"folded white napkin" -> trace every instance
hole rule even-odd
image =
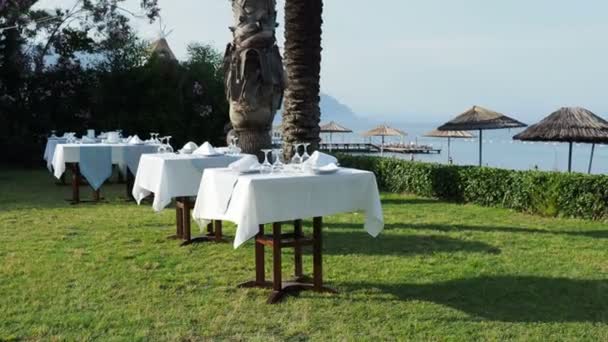
[[[134,135],[128,139],[128,144],[135,145],[143,144],[145,142],[139,138],[138,135]]]
[[[305,168],[319,168],[327,166],[331,164],[338,165],[338,160],[334,157],[330,155],[317,151],[315,151],[306,162],[302,163]]]
[[[193,154],[210,156],[213,155],[217,155],[218,153],[214,148],[209,142],[205,142],[197,149],[193,152]]]
[[[319,167],[316,169],[321,171],[328,172],[334,171],[339,169],[339,167],[338,165],[334,163],[331,163],[324,166]]]
[[[180,151],[183,153],[191,153],[198,149],[198,145],[193,142],[187,142]]]
[[[229,167],[232,170],[238,172],[246,172],[260,167],[260,164],[257,157],[252,155],[247,155],[237,161],[230,164]]]

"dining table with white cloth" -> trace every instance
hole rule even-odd
[[[229,168],[206,170],[202,177],[193,215],[199,224],[207,224],[209,220],[224,220],[233,222],[237,225],[234,248],[238,247],[250,239],[255,238],[255,280],[242,283],[238,287],[248,287],[271,288],[272,290],[267,302],[271,304],[279,302],[288,293],[309,290],[320,292],[337,292],[323,284],[322,257],[322,217],[341,213],[362,211],[365,217],[364,228],[373,238],[381,233],[384,227],[384,222],[379,192],[374,174],[367,171],[344,168],[340,168],[333,174],[314,174],[298,171],[285,172],[241,174]],[[281,250],[285,248],[294,248],[295,277],[292,281],[282,282],[283,272]],[[312,246],[313,272],[312,282],[306,281],[302,271],[302,250],[303,246]],[[273,282],[266,281],[264,247],[272,248],[273,259]],[[304,236],[302,229],[302,218],[312,218],[313,237]],[[282,234],[281,226],[292,220],[294,224],[294,233]],[[272,223],[272,234],[266,235],[264,231],[265,224]]]
[[[365,215],[364,229],[374,238],[383,230],[384,222],[380,198],[375,176],[372,172],[346,168],[341,168],[337,173],[321,175],[290,172],[266,174],[239,174],[227,168],[206,170],[203,175],[193,213],[194,219],[204,224],[206,220],[219,219],[233,222],[238,225],[233,247],[238,247],[256,235],[260,224],[294,220],[302,218],[333,215],[340,213],[362,211]]]
[[[190,209],[192,205],[189,198],[197,196],[203,173],[206,169],[226,167],[230,164],[240,159],[243,155],[230,155],[220,154],[212,156],[208,156],[197,154],[186,154],[159,153],[155,154],[147,154],[142,156],[133,187],[132,194],[139,205],[148,195],[154,194],[152,209],[157,212],[161,211],[175,199],[176,203],[176,238],[184,240],[184,244],[202,241],[206,239],[192,239],[190,235]],[[214,227],[208,227],[208,232],[215,239],[221,239],[221,221],[217,221]]]
[[[112,144],[104,143],[82,144],[74,144],[60,143],[55,146],[55,151],[53,155],[52,164],[53,172],[56,178],[60,178],[70,165],[76,174],[72,181],[74,190],[73,197],[77,195],[77,187],[75,178],[84,177],[95,191],[98,191],[101,186],[112,175],[112,165],[118,165],[133,174],[137,173],[140,158],[143,154],[150,153],[154,153],[158,150],[158,145],[151,145],[143,144],[135,145],[123,143]],[[73,198],[73,202],[79,202],[79,198]]]

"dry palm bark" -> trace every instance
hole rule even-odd
[[[317,149],[320,141],[320,130],[319,126],[320,118],[320,80],[322,17],[323,0],[286,0],[285,7],[285,65],[288,83],[285,93],[285,102],[283,114],[283,134],[285,146],[285,153],[287,157],[292,155],[292,144],[298,142],[310,142],[313,149]]]
[[[270,133],[274,117],[282,102],[284,86],[284,76],[282,60],[276,41],[275,33],[277,12],[275,0],[232,0],[232,6],[235,24],[231,29],[233,33],[233,42],[227,46],[224,62],[226,93],[230,106],[230,119],[239,139],[239,145],[245,153],[260,154],[260,149],[271,147],[271,138]]]

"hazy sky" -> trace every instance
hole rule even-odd
[[[585,106],[603,116],[608,116],[608,100],[606,82],[608,78],[608,0],[519,0],[499,1],[477,0],[325,0],[323,38],[322,91],[335,97],[362,115],[378,115],[405,121],[419,120],[434,121],[447,119],[475,104],[483,105],[529,122],[539,119],[560,106],[575,105]],[[229,0],[159,0],[164,24],[175,31],[167,39],[179,58],[184,57],[187,43],[195,41],[207,42],[222,50],[230,39],[231,12]],[[135,23],[145,38],[154,39],[158,34],[158,25],[149,26],[142,22]],[[283,39],[282,24],[284,0],[279,0],[280,24],[278,35],[281,46]],[[75,0],[42,0],[41,4],[71,4]],[[129,8],[136,9],[138,0],[129,0]]]

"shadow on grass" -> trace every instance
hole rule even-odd
[[[503,233],[545,234],[552,235],[559,235],[576,236],[596,238],[608,238],[608,228],[605,230],[576,230],[572,229],[564,230],[550,230],[531,228],[526,228],[502,226],[482,226],[460,225],[436,224],[421,224],[399,223],[393,223],[389,224],[385,224],[384,230],[399,229],[424,230],[432,230],[442,232],[459,232],[466,231],[490,233],[498,232]],[[346,223],[338,223],[329,222],[324,223],[327,228],[350,229],[358,229],[362,227],[362,224]]]
[[[351,290],[365,290],[376,289],[395,296],[400,300],[407,301],[416,300],[432,302],[462,311],[477,318],[496,321],[513,322],[608,322],[608,280],[578,280],[563,278],[552,278],[517,276],[497,276],[454,280],[445,282],[430,284],[400,284],[396,285],[365,283],[354,283],[342,285]]]
[[[525,228],[502,226],[480,226],[458,225],[434,224],[387,224],[384,229],[403,229],[426,230],[432,230],[444,232],[448,232],[469,231],[491,233],[495,232],[508,233],[546,234],[553,235],[562,235],[577,236],[597,238],[608,238],[608,228],[605,230],[597,230],[589,231],[568,229],[570,230],[549,230],[530,228]]]
[[[433,199],[421,198],[388,198],[386,199],[382,199],[381,201],[383,205],[406,205],[427,204],[440,204],[441,202],[437,200]]]
[[[354,232],[344,233],[335,231],[324,233],[325,254],[336,255],[352,254],[367,255],[427,255],[437,253],[465,252],[476,253],[499,254],[501,250],[483,242],[473,241],[468,241],[442,236],[414,235],[404,235],[382,234],[374,239],[365,232]]]

